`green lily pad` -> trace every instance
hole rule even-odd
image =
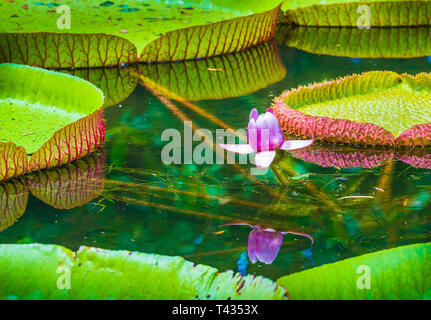
[[[263,1],[253,0],[246,4],[223,0],[202,1],[198,0],[192,2],[172,1],[168,4],[157,1],[129,1],[123,5],[115,4],[107,5],[95,0],[78,1],[68,0],[61,3],[70,9],[70,28],[63,28],[65,20],[62,16],[66,12],[56,13],[56,7],[40,4],[36,1],[18,0],[0,5],[0,15],[7,18],[0,21],[0,61],[19,63],[48,68],[73,68],[108,66],[139,61],[151,62],[171,61],[204,58],[241,50],[268,40],[273,34],[278,16],[280,0]],[[57,26],[58,21],[62,29]]]
[[[62,165],[84,156],[98,148],[103,143],[105,128],[101,109],[103,102],[103,95],[101,91],[89,83],[78,78],[55,72],[27,66],[11,64],[0,64],[0,155],[5,161],[0,163],[0,181],[17,176],[30,171]],[[27,154],[32,156],[27,162]]]
[[[78,299],[236,299],[284,299],[285,291],[270,280],[262,277],[247,276],[243,277],[230,271],[220,273],[214,268],[202,265],[196,265],[180,257],[173,257],[135,252],[106,250],[94,248],[82,247],[74,253],[64,247],[38,244],[22,245],[7,244],[0,246],[0,299],[10,298],[19,299],[37,298]],[[58,278],[61,274],[56,273],[59,265],[69,267],[70,273],[70,289],[57,289]]]
[[[100,196],[103,189],[103,182],[104,177],[103,172],[105,159],[105,155],[85,157],[65,166],[34,172],[26,176],[13,179],[0,183],[0,231],[9,227],[17,221],[25,212],[30,191],[37,198],[43,202],[57,209],[70,209],[75,207],[82,206]]]
[[[328,0],[324,1],[318,0],[310,0],[306,1],[298,0],[285,0],[281,6],[281,10],[283,14],[280,21],[305,26],[341,26],[356,27],[358,19],[364,12],[358,13],[358,7],[365,5],[369,7],[370,11],[370,22],[371,28],[377,27],[416,26],[430,25],[431,23],[428,13],[431,9],[431,1],[427,0],[418,1],[394,0],[363,0],[359,1],[343,0]]]
[[[431,292],[431,243],[404,246],[364,255],[325,265],[279,278],[276,283],[285,287],[289,294],[289,299],[295,300],[302,299],[371,299],[375,300],[388,299],[429,299]],[[366,279],[369,274],[369,287]]]
[[[429,129],[431,121],[431,78],[429,74],[420,74],[413,76],[405,74],[399,75],[393,72],[374,71],[358,75],[353,75],[340,79],[311,85],[286,92],[277,99],[272,107],[280,122],[282,128],[290,134],[307,137],[328,142],[335,142],[354,143],[371,145],[418,146],[426,146],[431,145],[431,133]]]
[[[282,80],[286,74],[286,70],[283,65],[279,56],[277,48],[274,43],[267,43],[236,53],[195,61],[187,61],[180,63],[170,63],[153,65],[139,65],[142,75],[156,83],[176,95],[191,101],[210,99],[221,99],[240,96],[254,92],[271,84]]]
[[[282,38],[281,42],[289,46],[315,54],[320,54],[356,58],[410,58],[427,56],[431,55],[431,44],[429,40],[431,29],[427,27],[393,28],[381,28],[361,29],[355,28],[307,27],[284,25],[277,30]]]

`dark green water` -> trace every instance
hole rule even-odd
[[[370,150],[359,155],[338,149],[335,159],[362,159],[360,163],[369,163],[373,157],[394,158],[374,168],[340,168],[336,166],[323,167],[280,152],[273,167],[274,171],[252,179],[247,174],[253,165],[220,165],[214,164],[164,165],[161,160],[161,151],[167,142],[160,141],[163,130],[173,128],[183,131],[183,120],[148,89],[138,84],[129,97],[119,104],[105,109],[107,136],[104,148],[84,164],[84,169],[73,166],[66,167],[68,177],[62,178],[80,182],[77,190],[65,188],[62,192],[47,192],[55,204],[55,197],[67,198],[69,194],[87,192],[86,188],[95,189],[86,204],[70,209],[56,209],[30,194],[24,215],[0,233],[0,243],[40,243],[59,244],[75,250],[81,245],[112,249],[122,249],[169,255],[180,255],[196,263],[207,264],[222,269],[239,269],[273,278],[366,253],[397,246],[431,241],[430,187],[431,171],[425,168],[416,168],[405,162],[399,160],[403,155],[392,156],[388,150],[374,154]],[[262,113],[282,91],[302,85],[371,70],[390,70],[400,73],[431,72],[431,65],[427,58],[401,59],[358,59],[316,55],[278,44],[278,53],[283,66],[277,72],[285,77],[252,93],[220,99],[202,99],[192,103],[235,129],[247,127],[249,111],[255,107]],[[287,234],[277,257],[272,264],[250,263],[247,258],[247,244],[250,228],[243,226],[232,226],[220,228],[221,224],[243,221],[270,227],[280,231],[290,230],[311,235],[314,239],[314,245],[305,237]],[[215,132],[220,126],[176,101],[172,101],[182,115],[193,121],[194,125]],[[103,164],[103,157],[106,157],[103,168],[104,178],[96,174],[96,180],[85,179],[85,172]],[[197,87],[205,87],[208,83],[199,84],[199,79],[192,78]],[[426,150],[417,157],[428,159]],[[145,74],[152,79],[153,68]],[[179,86],[184,88],[188,84],[180,81]]]

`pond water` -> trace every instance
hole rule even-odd
[[[412,74],[431,71],[431,61],[427,57],[407,59],[363,59],[318,55],[288,47],[280,41],[264,48],[266,60],[261,61],[250,51],[224,58],[215,58],[208,61],[156,66],[143,66],[140,72],[147,80],[144,85],[126,77],[125,86],[136,87],[126,99],[104,109],[108,135],[104,148],[82,162],[33,177],[31,192],[14,186],[9,201],[29,197],[21,216],[2,218],[11,222],[0,233],[0,243],[34,243],[59,244],[74,250],[83,245],[111,249],[121,249],[168,255],[180,255],[193,262],[211,265],[221,271],[232,269],[248,274],[260,274],[275,280],[284,275],[366,253],[408,244],[431,241],[430,196],[431,170],[416,166],[431,167],[427,150],[405,150],[396,154],[388,150],[349,150],[341,146],[329,150],[324,146],[316,146],[308,153],[279,153],[270,171],[262,175],[250,175],[251,164],[163,164],[160,154],[168,142],[161,140],[162,131],[171,128],[179,130],[184,138],[184,120],[192,121],[195,128],[206,128],[213,133],[223,125],[236,129],[247,127],[250,110],[256,107],[261,113],[270,105],[274,97],[286,90],[311,83],[371,70],[387,70]],[[271,264],[249,262],[247,251],[250,227],[243,225],[220,226],[239,222],[309,235],[285,234],[278,255]],[[157,94],[163,91],[157,84],[169,90],[171,100]],[[223,82],[223,75],[229,73],[234,76],[230,82]],[[129,76],[136,73],[136,69],[123,71]]]

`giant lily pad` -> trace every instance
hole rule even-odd
[[[103,102],[103,95],[101,91],[91,84],[81,79],[64,74],[27,66],[11,64],[0,64],[0,158],[4,160],[0,162],[0,181],[15,177],[24,173],[44,168],[53,167],[68,163],[86,155],[95,150],[102,144],[105,134],[105,127],[101,109]],[[28,160],[27,155],[32,155]]]
[[[376,300],[387,299],[430,299],[431,295],[431,243],[405,246],[364,255],[329,264],[283,277],[277,280],[278,284],[284,286],[289,293],[289,299],[372,299]],[[367,276],[368,269],[370,278],[369,288],[367,288],[366,280],[360,276]]]
[[[144,76],[176,95],[191,101],[207,99],[221,99],[245,95],[254,92],[271,84],[282,80],[286,74],[286,70],[282,63],[276,45],[273,43],[270,42],[236,53],[195,61],[187,61],[180,63],[175,63],[140,65],[139,68]]]
[[[321,54],[357,58],[408,58],[428,56],[431,55],[430,28],[426,27],[394,28],[379,28],[363,29],[353,28],[309,27],[284,25],[277,30],[285,45],[316,54]]]
[[[300,0],[285,0],[281,8],[283,15],[281,21],[298,25],[309,26],[343,26],[356,27],[358,19],[363,11],[357,12],[359,7],[365,5],[369,7],[370,11],[370,27],[419,26],[430,25],[431,23],[428,13],[431,9],[431,1],[427,0],[418,1],[396,0],[363,0],[359,1],[343,0],[328,0],[324,1],[318,0],[310,0],[306,1]]]
[[[431,78],[429,74],[420,74],[413,76],[391,72],[374,71],[299,88],[284,93],[274,102],[273,109],[280,122],[281,128],[294,135],[330,142],[353,143],[371,145],[417,146],[431,146]]]
[[[66,166],[39,171],[26,176],[0,183],[0,231],[4,230],[12,225],[23,215],[26,210],[30,190],[32,194],[43,202],[57,209],[69,209],[83,205],[96,198],[100,195],[103,189],[103,174],[105,155],[103,154],[99,156],[90,156],[76,161]]]
[[[0,23],[0,61],[20,63],[48,68],[73,68],[108,66],[134,62],[138,60],[146,62],[157,62],[204,58],[237,51],[266,41],[273,35],[278,15],[280,0],[263,1],[255,0],[245,3],[222,0],[203,1],[197,0],[186,4],[182,1],[171,1],[167,4],[159,1],[129,1],[125,4],[95,0],[78,1],[68,0],[60,3],[70,8],[71,28],[59,29],[57,25],[58,19],[62,22],[61,13],[56,14],[56,7],[36,1],[18,0],[0,5],[0,15],[4,18]]]
[[[75,253],[61,246],[36,244],[26,245],[5,244],[0,246],[0,299],[112,299],[273,299],[284,299],[285,291],[270,280],[262,277],[247,276],[243,277],[230,271],[220,273],[214,268],[203,265],[196,265],[179,257],[173,257],[126,251],[114,251],[82,247]],[[70,271],[70,289],[58,290],[57,283],[64,267],[68,267]],[[60,265],[62,268],[60,274],[56,273]]]

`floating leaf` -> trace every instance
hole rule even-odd
[[[1,181],[29,171],[62,165],[84,156],[97,149],[104,141],[105,129],[101,107],[103,103],[103,93],[88,82],[75,77],[59,73],[26,66],[11,64],[0,64],[0,135],[4,142],[0,143],[0,156],[7,159],[1,166]],[[25,153],[32,155],[27,166]]]
[[[24,213],[26,209],[29,193],[29,189],[34,196],[50,206],[60,209],[70,209],[78,206],[82,206],[100,195],[103,189],[103,181],[104,177],[103,173],[105,158],[105,154],[98,156],[90,156],[76,161],[66,166],[35,172],[18,179],[14,179],[0,183],[0,231],[9,227],[17,221]]]
[[[72,0],[62,1],[62,8],[69,8],[57,14],[55,10],[47,10],[46,5],[35,5],[24,0],[3,3],[0,7],[0,14],[4,17],[14,16],[0,21],[0,61],[19,63],[48,68],[83,68],[119,65],[139,61],[148,62],[160,62],[204,58],[238,51],[262,43],[271,38],[274,31],[278,16],[280,0],[273,0],[266,2],[256,0],[250,1],[246,5],[224,0],[196,1],[186,10],[182,1],[174,1],[169,4],[169,11],[166,4],[155,1],[129,1],[126,9],[115,6],[100,5],[100,1],[90,0],[77,2]],[[23,3],[30,5],[28,10],[20,9]],[[68,13],[70,17],[70,29],[67,23]]]
[[[337,56],[356,58],[408,58],[428,56],[431,55],[431,43],[429,39],[431,35],[431,29],[427,27],[405,28],[373,28],[369,29],[347,28],[307,27],[290,26],[290,25],[280,29],[282,40],[286,45],[315,54],[323,54]]]
[[[404,246],[392,249],[375,252],[325,265],[283,277],[277,280],[278,284],[284,286],[289,293],[289,299],[371,299],[375,300],[388,299],[426,299],[431,294],[431,243]],[[366,275],[370,276],[369,290],[367,286]]]
[[[91,299],[229,299],[285,299],[284,290],[274,284],[271,280],[261,277],[248,276],[243,277],[230,271],[220,273],[214,268],[203,265],[196,265],[179,257],[173,257],[135,252],[121,251],[114,251],[92,248],[82,247],[74,254],[67,249],[59,246],[38,244],[26,245],[5,244],[0,246],[0,299],[9,298],[26,299],[30,298]],[[68,266],[71,271],[70,290],[58,290],[57,285],[57,269],[59,265]],[[41,273],[42,268],[45,274]]]
[[[193,101],[207,99],[221,99],[240,96],[254,92],[284,78],[286,71],[280,59],[276,45],[273,43],[266,43],[259,46],[248,49],[237,53],[196,61],[187,61],[180,63],[172,63],[152,65],[140,65],[139,67],[143,75],[182,98]]]
[[[281,10],[284,15],[279,19],[283,22],[306,26],[342,26],[357,27],[357,22],[361,15],[365,15],[366,11],[359,6],[368,6],[370,15],[370,28],[377,27],[416,26],[430,25],[431,23],[428,13],[431,9],[431,1],[411,1],[389,0],[363,0],[359,1],[343,0],[325,0],[327,1],[315,0],[302,1],[294,0],[285,0],[281,6]]]
[[[19,299],[67,299],[68,295],[68,290],[60,290],[57,286],[57,282],[61,274],[63,274],[73,266],[73,252],[61,246],[32,244],[26,245],[6,245],[2,244],[0,247],[0,258],[2,262],[0,265],[0,300],[8,299],[12,300]]]
[[[284,93],[274,102],[273,109],[280,122],[281,127],[290,134],[331,142],[357,143],[370,145],[425,146],[431,145],[431,109],[427,106],[431,105],[431,78],[429,74],[420,74],[413,76],[405,74],[399,75],[393,72],[374,71],[299,88]]]

